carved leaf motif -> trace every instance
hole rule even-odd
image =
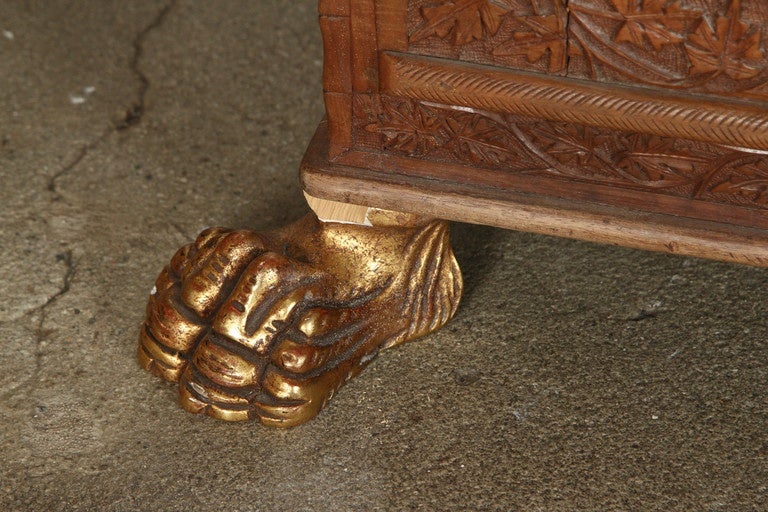
[[[441,133],[442,121],[439,115],[426,107],[413,102],[400,102],[395,104],[387,103],[382,103],[382,113],[378,121],[367,126],[365,130],[381,133],[385,139],[385,147],[405,152],[413,156],[423,156],[435,148],[444,145],[446,140],[445,135]]]
[[[410,42],[416,42],[435,35],[443,39],[452,36],[454,45],[464,45],[476,40],[482,39],[486,34],[493,35],[499,30],[502,18],[511,9],[498,5],[490,0],[455,0],[445,2],[439,6],[422,8],[422,15],[425,21],[423,25],[410,36]]]
[[[517,17],[517,19],[529,27],[531,31],[515,32],[511,40],[496,47],[493,51],[493,55],[524,55],[531,64],[537,62],[550,52],[549,72],[553,73],[559,71],[564,67],[566,46],[564,35],[564,26],[561,16],[557,14],[549,15]]]
[[[739,0],[733,0],[725,16],[718,16],[713,25],[706,19],[702,20],[694,32],[689,35],[685,47],[691,63],[690,73],[694,75],[711,73],[715,76],[725,73],[731,79],[740,80],[754,78],[765,68],[765,64],[761,65],[760,61],[763,57],[761,46],[761,32],[758,26],[748,25],[739,19]]]
[[[726,179],[717,183],[710,188],[711,192],[724,194],[741,196],[752,202],[762,205],[768,204],[768,163],[763,157],[755,161],[742,164],[731,171]]]
[[[639,47],[643,47],[645,38],[656,51],[660,51],[664,45],[681,43],[685,38],[681,35],[673,32],[685,28],[685,21],[696,17],[698,13],[681,9],[678,0],[666,7],[667,0],[646,0],[642,3],[638,0],[612,0],[618,12],[622,14],[624,22],[615,36],[615,42],[629,42]]]
[[[608,139],[607,135],[591,127],[566,123],[547,123],[539,126],[535,131],[536,138],[548,155],[552,156],[561,164],[577,166],[581,168],[603,169],[607,163],[597,148]]]
[[[696,185],[710,162],[717,158],[720,153],[708,151],[706,146],[698,147],[680,144],[678,139],[635,133],[614,132],[583,126],[554,122],[542,122],[527,126],[521,125],[517,136],[526,139],[531,136],[525,147],[538,155],[541,160],[550,164],[543,172],[599,182],[651,189],[670,189]]]
[[[515,173],[534,174],[642,190],[652,190],[673,196],[694,198],[721,203],[749,205],[768,209],[768,160],[764,156],[747,153],[718,145],[646,134],[621,132],[568,123],[532,120],[521,116],[503,116],[457,109],[400,98],[381,97],[380,101],[365,108],[372,115],[357,126],[383,137],[383,149],[438,161],[452,161]]]
[[[445,126],[451,138],[448,144],[451,148],[453,153],[458,157],[468,156],[470,160],[476,163],[486,163],[499,164],[507,160],[512,147],[508,139],[506,130],[482,116],[469,114],[446,117]]]
[[[666,187],[682,185],[689,183],[696,177],[695,166],[702,163],[702,159],[685,151],[681,148],[675,148],[675,139],[644,134],[631,134],[622,137],[626,150],[618,154],[616,165],[630,177],[640,183],[656,187]]]

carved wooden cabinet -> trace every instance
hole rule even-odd
[[[139,338],[138,358],[144,368],[165,379],[178,382],[182,407],[226,420],[258,419],[267,425],[292,426],[311,419],[347,380],[361,371],[380,351],[442,327],[456,311],[462,288],[461,274],[449,246],[448,219],[766,266],[768,255],[768,0],[319,0],[320,23],[324,39],[324,83],[327,118],[318,129],[302,165],[303,186],[315,213],[288,227],[265,233],[210,228],[178,252],[157,280]]]
[[[768,1],[748,0],[320,0],[321,25],[325,43],[325,94],[328,124],[321,127],[304,164],[304,188],[313,196],[436,215],[459,220],[763,265],[767,263],[766,240],[768,193]]]

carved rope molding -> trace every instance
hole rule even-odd
[[[573,122],[590,126],[711,142],[755,150],[768,150],[768,113],[762,104],[688,97],[672,92],[594,83],[571,79],[504,70],[391,52],[381,55],[381,93],[440,103],[475,108],[502,114],[516,114],[556,121]]]

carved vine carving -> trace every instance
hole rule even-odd
[[[437,1],[411,1],[412,20],[409,43],[416,52],[471,60],[591,79],[637,83],[718,93],[735,91],[751,96],[766,97],[768,77],[764,29],[745,15],[741,0],[708,0],[701,2],[686,0],[448,0]]]
[[[460,58],[468,58],[474,61],[538,70],[556,74],[564,74],[566,63],[566,12],[564,0],[445,0],[441,2],[411,1],[412,20],[409,41],[411,48],[426,54]]]
[[[741,0],[727,0],[718,8],[703,8],[702,4],[678,0],[612,0],[606,5],[600,0],[569,0],[569,75],[602,80],[620,81],[710,92],[743,92],[748,94],[768,81],[768,65],[763,48],[763,34],[760,26],[745,19]]]
[[[661,50],[664,45],[680,43],[686,39],[677,32],[684,29],[685,23],[690,21],[690,18],[698,16],[696,12],[682,9],[677,1],[669,5],[667,0],[650,0],[644,3],[634,0],[611,0],[620,16],[622,23],[614,39],[617,42],[628,42],[642,48],[646,41],[657,51]]]
[[[707,20],[701,20],[694,32],[690,34],[685,42],[685,49],[691,63],[689,70],[690,75],[708,75],[712,79],[722,73],[735,80],[744,80],[756,77],[766,67],[766,63],[761,61],[763,54],[761,47],[761,28],[755,25],[748,25],[739,19],[739,1],[734,0],[725,16],[718,16],[713,25]]]
[[[765,156],[714,144],[645,134],[622,132],[566,123],[540,120],[519,116],[461,110],[441,105],[384,96],[379,97],[359,96],[357,100],[357,130],[380,135],[383,149],[411,156],[441,161],[448,160],[506,172],[563,178],[657,192],[715,202],[768,208],[768,163]]]
[[[434,7],[423,7],[421,10],[424,21],[419,30],[412,34],[410,38],[411,42],[416,42],[433,35],[444,39],[450,37],[453,44],[458,45],[463,45],[483,38],[486,34],[495,35],[500,26],[502,17],[511,10],[507,7],[498,5],[488,0],[453,0]]]

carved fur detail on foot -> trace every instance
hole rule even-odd
[[[322,223],[312,214],[282,230],[262,234],[216,228],[203,231],[194,243],[180,249],[159,276],[147,308],[147,318],[140,331],[138,354],[141,365],[156,375],[179,384],[181,405],[187,410],[227,420],[259,419],[262,423],[275,426],[294,426],[314,417],[345,382],[358,373],[383,349],[432,332],[446,323],[456,311],[462,288],[461,274],[450,247],[447,223],[380,211],[371,218],[373,226]]]

